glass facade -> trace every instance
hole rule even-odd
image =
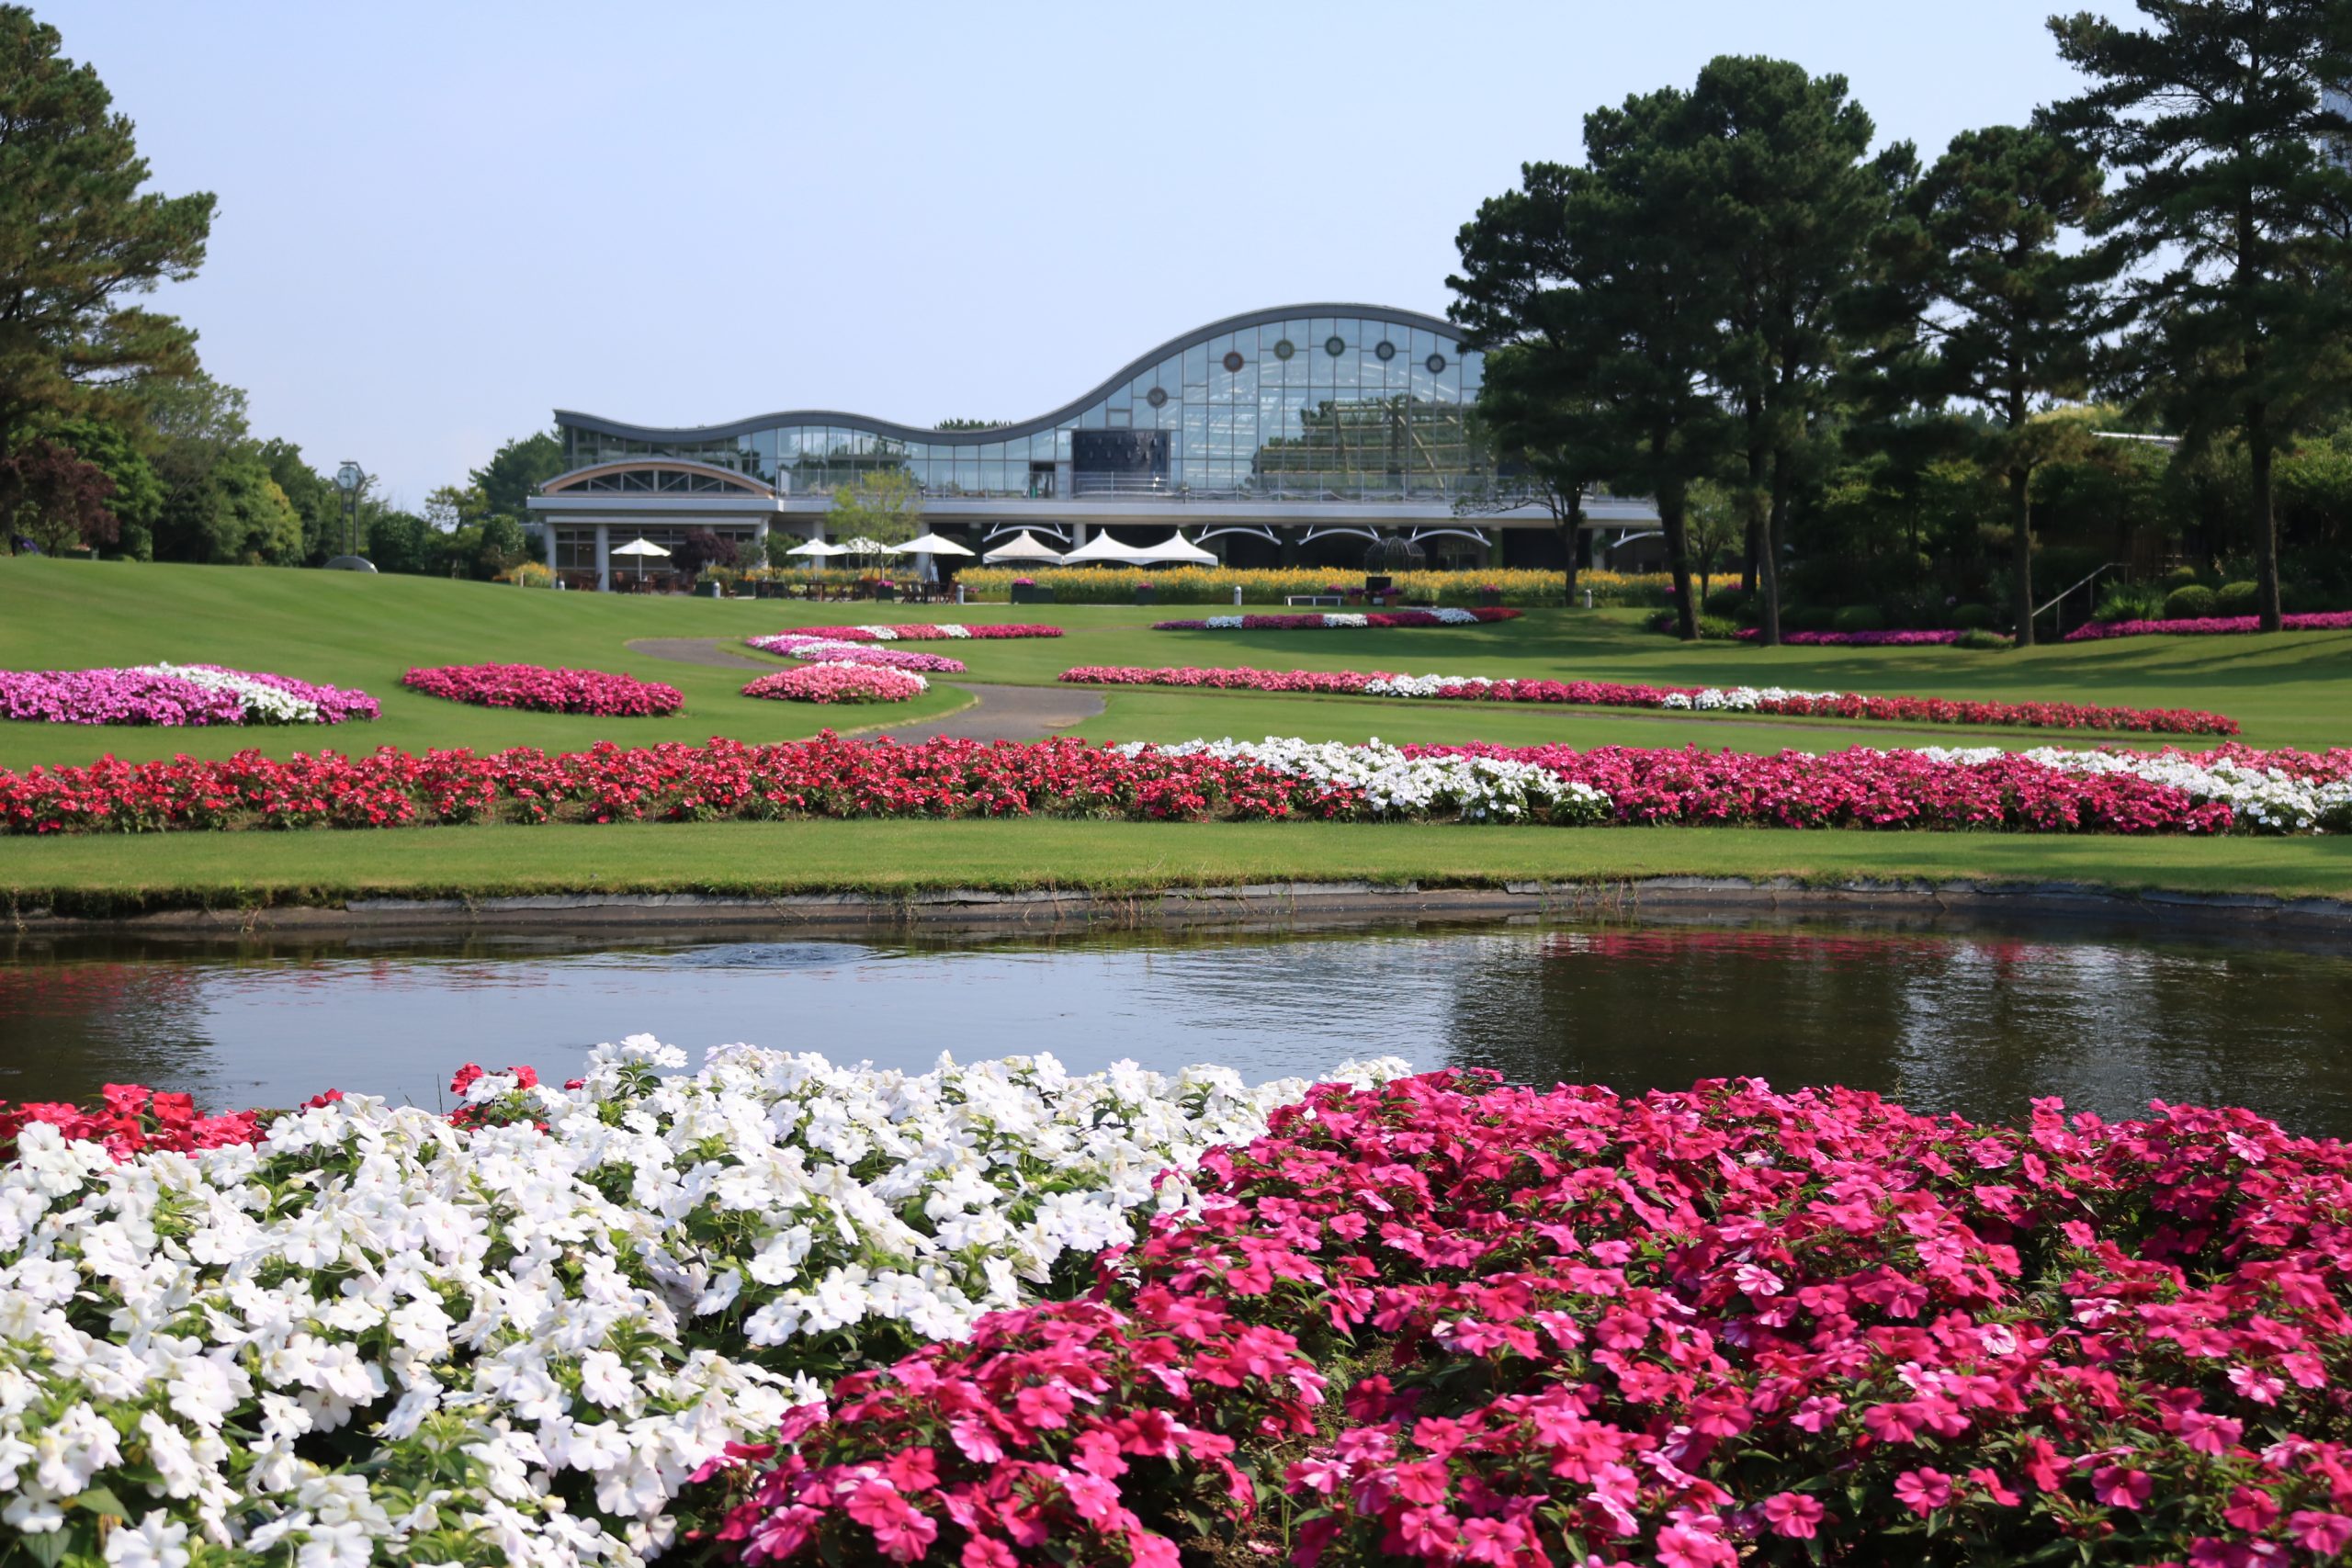
[[[1079,408],[998,431],[905,433],[876,425],[797,423],[793,415],[719,439],[696,439],[691,431],[617,436],[560,420],[569,468],[635,457],[683,458],[733,469],[772,483],[781,477],[794,494],[822,494],[858,473],[905,467],[930,494],[1026,497],[1177,491],[1192,496],[1446,498],[1483,485],[1492,471],[1464,417],[1479,390],[1481,355],[1464,352],[1442,323],[1424,317],[1312,313],[1209,329],[1169,345],[1154,361]],[[1100,470],[1085,454],[1145,447],[1164,448],[1165,460]],[[1162,432],[1151,443],[1075,442],[1079,431]]]

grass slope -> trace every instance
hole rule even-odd
[[[2088,882],[2122,887],[2352,897],[2352,840],[2207,840],[1687,829],[1600,829],[1357,824],[1170,824],[1047,820],[860,821],[591,825],[0,840],[0,901],[98,909],[335,901],[356,895],[476,896],[558,891],[690,891],[741,895],[956,887],[1130,889],[1294,880],[1476,886],[1520,880],[1601,881],[1657,875],[1792,876],[1808,882],[1864,877]]]

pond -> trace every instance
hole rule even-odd
[[[2352,1136],[2352,952],[2341,940],[2191,936],[2083,922],[1933,919],[1831,922],[1451,925],[1311,931],[1158,932],[1073,937],[811,936],[803,931],[345,942],[0,938],[0,1099],[79,1099],[112,1080],[190,1091],[206,1106],[288,1105],[328,1086],[438,1106],[455,1066],[529,1064],[560,1081],[596,1042],[648,1032],[693,1054],[734,1040],[920,1070],[938,1057],[1051,1052],[1076,1071],[1130,1056],[1152,1067],[1221,1062],[1252,1079],[1318,1072],[1350,1057],[1394,1054],[1422,1066],[1490,1066],[1516,1082],[1598,1081],[1628,1091],[1751,1074],[1784,1087],[1837,1081],[1980,1120],[2017,1120],[2038,1095],[2114,1117],[2141,1113],[2151,1100],[2247,1105],[2304,1134]]]

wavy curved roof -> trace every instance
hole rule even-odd
[[[1460,328],[1442,319],[1419,312],[1363,303],[1308,302],[1251,311],[1225,318],[1180,335],[1135,358],[1102,382],[1065,405],[1032,419],[969,431],[944,431],[907,425],[842,411],[817,409],[782,411],[718,424],[688,427],[642,426],[575,411],[554,410],[559,423],[621,439],[666,444],[727,440],[756,431],[798,425],[851,427],[908,441],[940,446],[980,445],[1034,434],[1057,428],[1165,359],[1227,333],[1306,317],[1361,317],[1394,321],[1458,341]]]

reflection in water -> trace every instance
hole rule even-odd
[[[616,947],[537,938],[362,945],[18,941],[0,956],[0,1098],[77,1098],[120,1078],[192,1091],[208,1104],[287,1104],[327,1086],[435,1104],[457,1063],[531,1063],[552,1078],[570,1075],[592,1043],[645,1031],[695,1052],[735,1040],[919,1069],[947,1050],[963,1058],[1049,1050],[1080,1071],[1128,1055],[1155,1066],[1220,1061],[1251,1078],[1322,1070],[1347,1057],[1395,1053],[1418,1064],[1493,1067],[1515,1081],[1594,1080],[1628,1091],[1750,1074],[1783,1086],[1837,1081],[1980,1119],[2013,1119],[2041,1094],[2111,1116],[2139,1113],[2150,1100],[2248,1104],[2301,1132],[2352,1134],[2352,1067],[2342,1050],[2352,1012],[2352,952],[2320,942],[2302,950],[2063,926],[1939,920],[1871,924],[1428,927],[1338,933],[1168,933],[1056,940],[652,939]]]

